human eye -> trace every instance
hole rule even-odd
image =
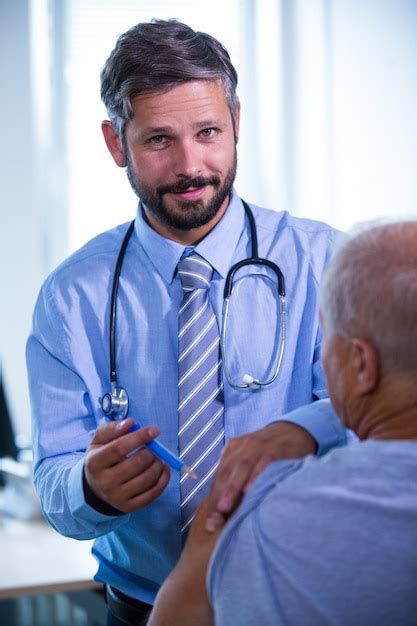
[[[200,136],[205,139],[213,138],[216,134],[216,129],[214,128],[205,128],[200,131]]]
[[[164,135],[156,135],[149,138],[148,141],[151,145],[154,145],[156,146],[163,145],[165,141],[166,143],[167,137]]]

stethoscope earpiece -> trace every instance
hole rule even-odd
[[[260,381],[256,379],[251,375],[249,374],[245,374],[242,379],[242,383],[249,388],[254,389],[258,389],[262,386],[261,385]]]

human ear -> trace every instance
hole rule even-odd
[[[360,394],[365,395],[373,391],[376,387],[380,378],[380,363],[378,354],[373,345],[364,339],[355,338],[350,340],[352,353],[352,359],[357,389]]]
[[[125,167],[126,163],[124,153],[119,135],[115,130],[112,124],[109,120],[103,120],[101,127],[102,131],[107,147],[115,162],[119,167]]]

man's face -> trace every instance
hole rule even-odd
[[[229,196],[236,172],[236,146],[235,131],[223,87],[215,81],[190,81],[163,93],[139,96],[132,102],[134,115],[126,126],[123,148],[130,184],[144,204],[147,217],[152,227],[165,237],[181,241],[191,233],[191,242],[197,241],[207,234],[221,218],[227,208]],[[239,119],[237,113],[236,134]]]

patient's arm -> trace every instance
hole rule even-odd
[[[148,626],[206,626],[213,626],[214,620],[206,589],[206,576],[209,560],[221,531],[210,533],[205,530],[208,502],[206,498],[199,507],[190,529],[184,550],[176,567],[164,582],[156,598],[155,605],[148,622]]]

